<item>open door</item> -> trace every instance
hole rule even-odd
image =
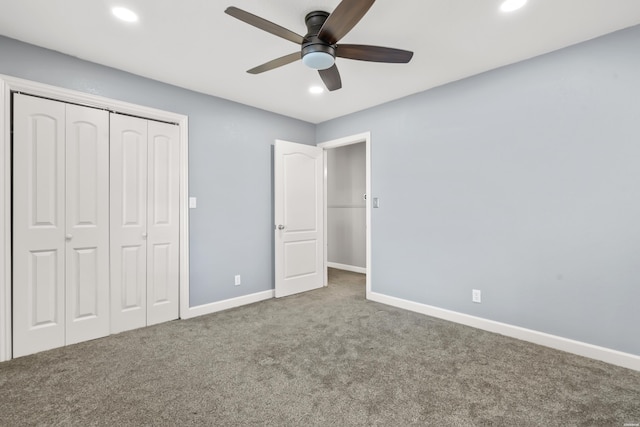
[[[324,270],[323,169],[323,150],[318,147],[276,140],[275,146],[274,173],[275,199],[275,297],[281,297],[322,287],[324,283]]]

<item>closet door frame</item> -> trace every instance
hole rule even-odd
[[[76,91],[7,76],[0,74],[0,254],[0,362],[12,359],[12,330],[11,315],[12,311],[11,284],[12,273],[11,228],[11,94],[17,92],[90,107],[136,116],[147,119],[178,124],[180,131],[180,221],[179,254],[180,262],[179,318],[188,317],[189,305],[189,260],[188,155],[188,120],[187,116]]]

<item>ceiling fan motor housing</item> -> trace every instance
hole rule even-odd
[[[306,56],[310,54],[313,56],[317,54],[326,56],[326,54],[330,55],[332,59],[335,59],[335,45],[331,45],[323,41],[317,36],[324,23],[329,16],[329,12],[319,11],[316,11],[306,14],[305,21],[308,31],[303,41],[301,54],[304,62]],[[333,61],[330,62],[329,67],[333,65]]]

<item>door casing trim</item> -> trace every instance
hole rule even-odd
[[[327,213],[327,150],[349,145],[360,143],[365,143],[366,181],[366,192],[367,198],[365,206],[366,216],[366,269],[366,299],[370,299],[371,289],[371,214],[372,205],[371,178],[371,131],[362,133],[320,143],[316,145],[324,150],[324,249],[324,268],[325,286],[328,286],[328,256]]]

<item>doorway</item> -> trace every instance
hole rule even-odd
[[[321,143],[317,145],[324,150],[325,191],[324,196],[324,231],[325,235],[324,264],[325,287],[329,282],[329,267],[357,273],[364,273],[366,277],[366,296],[368,300],[371,290],[371,176],[370,133],[368,132]],[[348,164],[353,165],[353,169],[349,169]],[[339,181],[344,181],[346,185],[341,185]]]

